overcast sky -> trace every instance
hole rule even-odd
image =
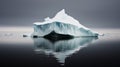
[[[52,18],[57,12],[63,9],[65,9],[68,14],[78,20],[82,24],[86,26],[86,27],[95,28],[120,28],[120,0],[0,0],[0,26],[32,26],[33,23],[37,21],[43,21],[44,19],[44,18],[48,17]]]

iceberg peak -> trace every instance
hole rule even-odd
[[[71,24],[76,26],[86,28],[82,25],[81,25],[79,21],[78,21],[74,18],[69,15],[65,12],[65,9],[63,9],[57,13],[54,18],[51,19],[54,21],[56,21],[64,23]]]
[[[57,13],[55,17],[61,17],[66,15],[65,10],[66,9],[63,9]]]
[[[65,12],[65,9],[63,9],[57,13],[54,17],[50,19],[49,17],[45,18],[45,21],[43,22],[38,22],[33,24],[41,25],[49,23],[58,22],[69,24],[74,25],[80,28],[82,27],[83,28],[88,29],[85,27],[81,24],[79,24],[81,23],[69,15]]]
[[[65,9],[63,9],[56,14],[65,14]]]

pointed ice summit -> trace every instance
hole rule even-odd
[[[81,24],[80,23],[80,22],[75,19],[67,14],[66,14],[64,9],[62,10],[55,15],[56,16],[52,18],[46,17],[48,18],[45,18],[44,22],[38,22],[34,23],[34,34],[33,32],[32,36],[36,35],[34,36],[42,36],[45,37],[43,36],[54,37],[62,37],[63,35],[66,36],[67,34],[67,38],[69,36],[77,37],[75,36],[98,36],[98,33],[92,31]]]

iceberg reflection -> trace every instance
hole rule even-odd
[[[33,41],[34,39],[35,51],[38,55],[39,54],[51,55],[52,54],[56,59],[57,57],[58,62],[62,64],[66,63],[65,62],[65,58],[68,57],[77,51],[78,51],[83,48],[85,47],[90,43],[99,38],[97,37],[78,37],[80,38],[76,38],[65,40],[59,40],[55,41],[51,40],[53,41],[43,38],[34,38]]]

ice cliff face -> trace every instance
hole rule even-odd
[[[76,20],[72,17],[65,13],[65,10],[64,9],[62,10],[61,11],[57,13],[55,17],[51,19],[49,17],[44,19],[46,20],[43,22],[38,22],[34,23],[34,31],[33,35],[43,36],[48,34],[53,31],[55,31],[57,33],[61,34],[65,34],[75,36],[98,36],[98,33],[92,31],[81,24],[80,23],[80,22]]]

